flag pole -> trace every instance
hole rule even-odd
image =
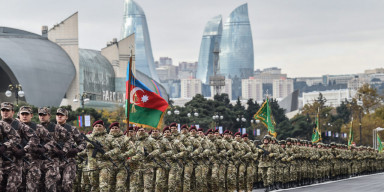
[[[127,123],[127,130],[129,130],[129,126],[130,112],[130,106],[129,108],[130,102],[131,87],[130,83],[131,85],[132,75],[132,64],[133,66],[132,59],[132,49],[131,52],[129,63],[129,76],[127,84],[128,93],[127,94],[127,102],[126,106],[127,110],[127,115],[126,119]]]

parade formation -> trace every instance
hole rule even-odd
[[[283,188],[289,188],[332,180],[342,179],[364,174],[370,174],[383,171],[384,165],[384,154],[372,148],[363,146],[357,147],[334,143],[326,144],[291,138],[279,141],[267,134],[262,141],[248,139],[248,134],[234,133],[226,129],[221,135],[218,130],[209,129],[205,131],[195,126],[182,125],[179,133],[177,123],[172,123],[161,130],[138,127],[129,127],[124,134],[118,122],[111,124],[107,129],[102,121],[98,120],[93,123],[93,131],[86,134],[82,133],[76,128],[66,123],[68,111],[59,107],[55,113],[57,124],[50,122],[51,112],[49,108],[39,108],[38,112],[40,123],[31,122],[33,114],[30,106],[21,106],[16,119],[12,118],[15,113],[13,104],[5,102],[1,104],[0,142],[0,171],[1,191],[17,192],[18,191],[154,191],[158,192],[169,191],[251,191],[257,188],[263,188],[267,191]]]

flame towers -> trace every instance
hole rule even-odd
[[[123,23],[121,31],[121,39],[125,38],[134,33],[135,33],[135,65],[136,69],[152,78],[153,79],[159,82],[159,79],[155,69],[153,55],[152,51],[150,38],[147,24],[146,17],[143,10],[137,3],[132,0],[124,0],[124,12]]]

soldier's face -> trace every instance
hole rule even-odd
[[[244,137],[243,140],[246,142],[248,142],[249,138],[248,140],[248,137]]]
[[[119,127],[115,126],[114,126],[110,128],[110,132],[113,133],[118,133],[120,131]]]
[[[241,136],[240,135],[236,135],[235,137],[236,141],[241,141]]]
[[[213,133],[211,131],[209,134],[208,132],[208,136],[207,134],[208,138],[210,138],[210,139],[214,137]]]
[[[198,132],[199,136],[204,137],[205,136],[204,132],[200,131]]]
[[[1,109],[1,115],[3,120],[7,119],[11,119],[14,115],[14,111],[12,110],[5,109]]]
[[[220,133],[218,132],[216,132],[214,133],[215,137],[219,137],[220,135]]]
[[[188,133],[188,129],[184,128],[181,130],[182,135],[183,134],[184,134]]]
[[[287,145],[291,145],[291,142],[287,142]]]
[[[103,130],[105,129],[103,125],[99,124],[95,124],[97,125],[94,125],[93,130],[97,132],[105,131]]]
[[[282,144],[281,147],[284,148],[285,148],[286,145]]]
[[[20,118],[21,122],[26,123],[31,122],[32,117],[33,115],[29,113],[23,112],[22,114],[21,112]]]
[[[228,134],[224,134],[224,138],[229,138],[232,137]]]
[[[57,115],[56,113],[56,119],[57,123],[62,124],[66,123],[66,121],[68,118],[68,117],[62,114],[58,113]]]
[[[136,135],[136,132],[133,130],[129,130],[128,133],[130,137],[132,137]]]
[[[51,116],[49,115],[51,114],[44,114],[40,113],[39,115],[39,119],[40,123],[45,123],[49,122]]]
[[[159,132],[158,130],[152,130],[152,134],[154,137],[158,137],[160,133]]]
[[[195,129],[192,129],[190,132],[191,135],[196,136],[197,132]]]
[[[168,130],[166,130],[163,135],[166,137],[170,137],[171,136],[171,132]]]
[[[170,127],[172,133],[177,133],[178,130],[176,126],[171,126],[173,127]]]
[[[145,129],[144,128],[140,128],[138,131],[138,135],[140,136],[144,136],[145,134]]]
[[[263,142],[264,144],[268,144],[269,142],[269,140],[268,139],[264,139]]]

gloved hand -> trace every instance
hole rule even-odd
[[[54,153],[57,157],[61,157],[65,155],[65,152],[61,150],[57,149],[54,149],[53,151]]]
[[[7,147],[5,145],[1,145],[0,148],[0,153],[4,153],[6,151]]]
[[[13,150],[13,154],[15,157],[20,159],[21,158],[25,156],[25,152],[24,149],[20,149],[14,148]]]
[[[80,151],[76,148],[71,148],[73,149],[69,149],[69,151],[67,153],[67,157],[69,158],[73,158],[77,156],[77,153]]]
[[[263,153],[263,150],[261,149],[258,150],[259,153]]]
[[[269,157],[273,157],[274,155],[275,154],[271,153],[270,152]]]
[[[42,154],[44,154],[46,152],[45,148],[38,147],[34,147],[33,149],[32,147],[32,152],[39,155]]]

